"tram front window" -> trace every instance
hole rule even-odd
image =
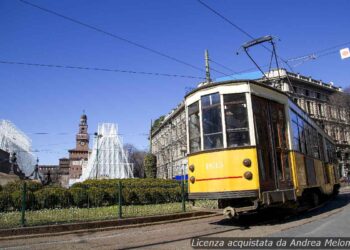
[[[246,146],[250,144],[249,132],[247,114],[247,108],[245,94],[229,94],[224,96],[224,103],[225,115],[226,127],[227,143],[227,147]]]
[[[202,113],[203,131],[204,149],[212,149],[219,148],[223,147],[223,135],[222,131],[221,112],[220,96],[218,92],[210,95],[202,96],[201,99]]]

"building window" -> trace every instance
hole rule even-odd
[[[310,95],[309,90],[305,90],[305,95],[308,96]]]
[[[190,153],[191,153],[199,151],[201,147],[200,125],[199,110],[199,102],[195,102],[188,107],[189,125],[189,135]]]
[[[230,94],[228,95],[224,95],[224,105],[226,126],[227,142],[227,147],[244,146],[249,145],[250,143],[248,124],[247,113],[247,108],[245,94]]]
[[[330,118],[333,118],[332,110],[331,106],[328,106],[328,113]]]
[[[322,105],[320,104],[318,104],[318,112],[321,117],[323,117]]]
[[[310,101],[308,101],[306,102],[307,106],[307,113],[311,114],[311,108]]]
[[[203,133],[204,149],[210,149],[219,148],[223,146],[223,141],[221,109],[220,97],[219,93],[215,93],[201,97],[202,115],[203,129]]]

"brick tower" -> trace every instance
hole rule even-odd
[[[68,150],[69,154],[69,175],[70,179],[78,179],[81,175],[83,166],[85,166],[87,162],[89,153],[89,138],[87,121],[87,117],[85,113],[80,117],[79,130],[76,136],[76,145],[75,149]]]

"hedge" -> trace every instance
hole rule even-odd
[[[171,180],[155,179],[113,179],[111,180],[88,180],[84,182],[75,184],[68,189],[55,186],[43,186],[37,182],[27,181],[26,208],[31,210],[60,208],[73,207],[93,207],[113,205],[118,204],[119,198],[118,184],[122,183],[122,195],[121,199],[123,205],[133,205],[152,204],[181,201],[181,186],[179,182]],[[22,182],[17,182],[9,183],[0,190],[0,211],[12,211],[21,209],[22,193]]]

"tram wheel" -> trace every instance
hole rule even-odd
[[[318,193],[314,192],[312,192],[310,196],[311,196],[310,199],[311,197],[310,203],[311,201],[311,206],[314,207],[318,206],[320,203],[320,195]]]

